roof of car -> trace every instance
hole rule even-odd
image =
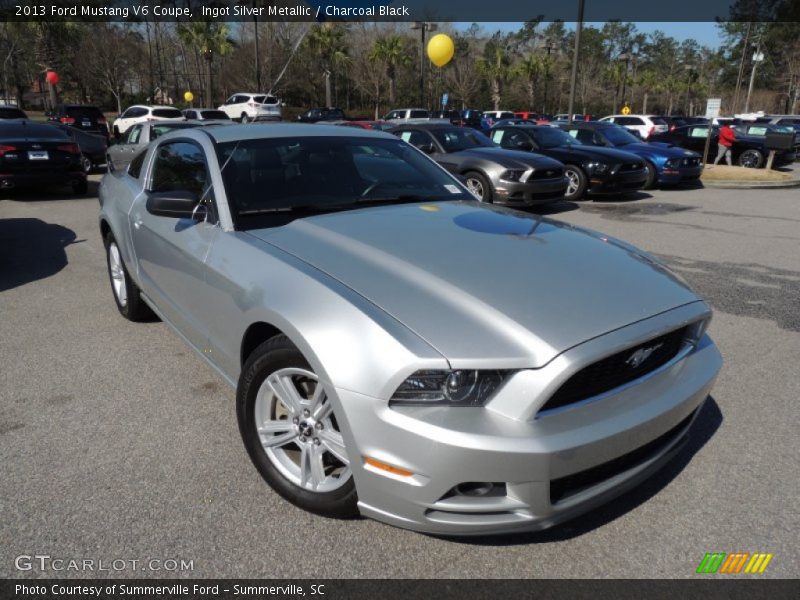
[[[391,135],[380,131],[356,128],[344,129],[340,126],[299,123],[252,123],[220,127],[204,128],[203,130],[217,142],[223,143],[234,141],[267,138],[302,137],[358,137],[394,139]]]

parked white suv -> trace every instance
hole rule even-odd
[[[266,120],[282,120],[282,110],[280,101],[274,96],[265,94],[249,93],[237,93],[228,98],[219,108],[227,114],[232,120],[239,120],[244,123],[249,121]]]
[[[611,122],[638,133],[641,139],[645,140],[649,138],[651,134],[658,133],[666,133],[669,129],[668,123],[658,116],[654,115],[614,115],[605,117],[599,120],[602,122]]]
[[[428,119],[430,115],[428,110],[421,108],[405,108],[399,109],[392,110],[383,117],[384,120],[389,121],[397,121],[399,120],[406,121],[410,119]]]
[[[183,114],[176,108],[169,106],[159,106],[133,105],[128,108],[114,121],[113,130],[114,137],[118,137],[123,134],[132,126],[138,123],[150,121],[166,120],[175,121],[185,120]]]
[[[516,117],[512,111],[483,111],[483,117],[488,120],[492,123],[505,119],[513,119]]]

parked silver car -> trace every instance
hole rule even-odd
[[[100,229],[105,242],[113,297],[122,316],[135,321],[156,313],[236,390],[236,409],[244,444],[256,468],[277,493],[304,509],[330,516],[364,515],[402,527],[442,534],[468,535],[542,529],[591,509],[640,482],[680,450],[721,366],[720,354],[705,332],[712,311],[686,285],[649,255],[613,238],[537,216],[477,202],[460,182],[417,149],[390,134],[331,126],[280,124],[179,130],[159,138],[124,171],[105,175],[100,187]]]
[[[138,123],[130,127],[124,135],[114,140],[113,144],[108,146],[106,160],[108,171],[124,170],[132,159],[145,148],[150,142],[167,133],[179,129],[198,127],[201,123],[188,123],[184,121],[155,121],[151,122]]]

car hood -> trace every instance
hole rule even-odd
[[[541,169],[561,168],[563,166],[557,160],[538,154],[524,151],[510,150],[498,147],[482,147],[463,150],[453,154],[460,156],[471,156],[486,160],[492,161],[506,168],[527,168],[531,167]]]
[[[550,152],[564,157],[568,160],[572,157],[577,157],[588,160],[603,160],[610,163],[618,163],[634,161],[638,161],[639,157],[636,154],[619,149],[585,145],[571,144],[545,149],[544,152]]]
[[[375,207],[298,219],[285,226],[249,231],[252,235],[301,259],[359,293],[419,335],[457,367],[527,368],[543,366],[562,352],[591,338],[699,299],[681,281],[646,254],[625,243],[591,231],[537,216],[467,201]]]
[[[685,158],[688,156],[699,156],[696,152],[684,149],[671,144],[660,142],[652,142],[648,143],[631,143],[618,148],[627,152],[631,152],[640,156],[659,156],[669,158]]]

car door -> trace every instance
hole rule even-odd
[[[204,314],[205,262],[210,248],[219,231],[212,209],[208,219],[196,221],[190,218],[176,218],[153,215],[147,211],[146,204],[149,194],[157,192],[191,192],[204,199],[205,206],[214,207],[213,192],[205,155],[201,147],[192,140],[167,140],[155,148],[145,192],[136,199],[130,212],[131,236],[136,257],[138,279],[143,292],[150,298],[165,319],[171,324],[196,348],[205,349],[207,341],[207,328],[203,323],[209,316]]]

